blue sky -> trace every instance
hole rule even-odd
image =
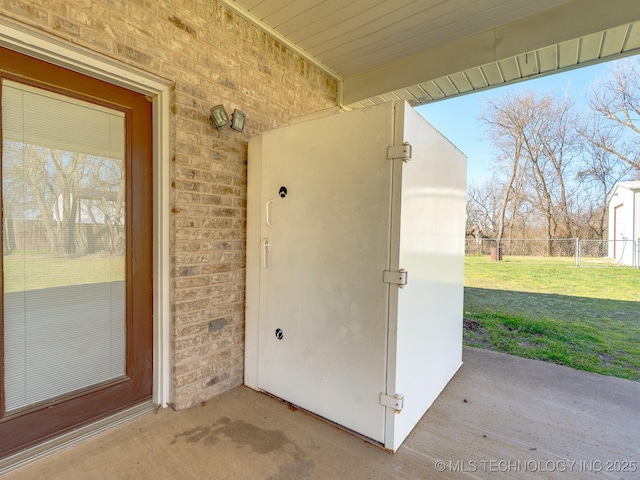
[[[554,92],[560,95],[566,92],[577,103],[576,107],[581,108],[580,101],[584,104],[594,80],[605,77],[612,63],[603,63],[594,66],[579,68],[566,72],[526,81],[503,87],[494,88],[483,92],[470,94],[417,107],[416,110],[463,152],[468,156],[468,183],[480,184],[491,177],[493,159],[491,142],[486,137],[486,129],[480,118],[485,102],[489,99],[497,98],[509,91],[518,92],[529,90],[544,92]]]

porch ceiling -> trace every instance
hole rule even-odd
[[[354,108],[403,98],[414,105],[611,59],[640,52],[640,3],[636,0],[615,0],[608,2],[597,0],[357,0],[346,2],[342,0],[220,0],[227,6],[296,51],[341,82],[343,106]]]

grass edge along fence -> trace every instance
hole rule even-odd
[[[504,238],[499,241],[494,238],[467,238],[465,242],[465,255],[490,255],[493,261],[499,261],[505,256],[538,257],[554,257],[575,258],[575,266],[603,267],[626,266],[640,268],[640,240],[623,239],[615,240],[596,240],[573,238]]]
[[[464,344],[528,358],[534,358],[574,368],[640,382],[640,277],[636,268],[576,269],[572,258],[522,257],[507,257],[504,262],[493,263],[487,255],[469,255],[465,260]]]

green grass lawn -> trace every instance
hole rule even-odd
[[[114,257],[93,255],[74,258],[39,255],[6,255],[3,257],[4,289],[6,293],[23,290],[31,290],[63,286],[124,280],[124,257]]]
[[[544,360],[583,370],[640,381],[640,270],[627,267],[594,268],[576,267],[573,259],[525,257],[506,257],[499,263],[491,262],[488,256],[467,256],[465,263],[465,323],[464,340],[467,345],[495,350],[524,357]]]

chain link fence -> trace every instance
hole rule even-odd
[[[640,258],[638,248],[639,242],[627,239],[622,240],[581,240],[578,255],[577,264],[580,266],[605,267],[620,266],[630,266],[638,268]]]
[[[500,240],[499,245],[496,239],[480,238],[476,239],[466,239],[465,248],[465,255],[490,255],[493,261],[500,261],[506,256],[574,258],[577,266],[605,267],[610,266],[630,266],[638,268],[640,264],[640,241],[626,240],[581,240],[577,238],[551,239],[518,239],[508,238]]]

